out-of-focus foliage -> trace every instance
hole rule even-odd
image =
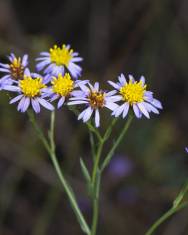
[[[145,75],[147,82],[154,92],[156,97],[163,102],[164,109],[161,115],[153,117],[149,120],[135,120],[103,178],[100,204],[101,208],[99,230],[98,234],[142,235],[154,220],[167,210],[182,185],[188,177],[188,160],[183,148],[188,144],[188,74],[187,70],[188,52],[188,0],[166,0],[90,0],[58,0],[48,1],[0,0],[0,55],[1,61],[6,62],[6,55],[12,51],[18,54],[30,53],[30,65],[34,69],[34,59],[40,51],[46,50],[54,44],[69,43],[84,57],[83,68],[83,78],[101,81],[103,87],[107,88],[106,81],[115,79],[122,72],[126,74],[133,73],[138,79],[140,75]],[[2,93],[0,100],[0,127],[1,131],[0,140],[0,235],[46,235],[51,234],[58,235],[65,234],[74,235],[81,234],[78,226],[66,197],[60,188],[47,154],[36,137],[26,115],[18,113],[15,106],[7,104],[10,98],[8,94]],[[79,162],[80,155],[90,166],[91,160],[87,129],[82,123],[76,121],[76,117],[65,108],[58,111],[56,129],[57,152],[60,161],[77,194],[80,205],[89,220],[91,215],[90,202],[84,189]],[[184,210],[175,216],[161,227],[157,234],[172,235],[188,234],[188,210]],[[46,132],[49,124],[49,114],[46,110],[38,116],[38,121]],[[118,133],[124,121],[121,121],[114,132]],[[103,122],[103,129],[108,128],[108,121]],[[103,120],[108,120],[108,115],[104,114]]]

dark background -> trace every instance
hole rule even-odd
[[[143,235],[150,225],[171,206],[173,200],[188,177],[188,157],[183,149],[188,143],[188,128],[187,124],[188,116],[188,74],[187,70],[188,52],[188,0],[182,0],[55,0],[51,1],[43,0],[0,0],[0,56],[2,62],[6,62],[6,55],[13,51],[20,56],[27,52],[30,56],[30,65],[34,69],[34,59],[40,51],[45,51],[55,44],[69,43],[84,58],[82,79],[98,80],[105,89],[107,80],[115,80],[120,73],[132,74],[138,79],[142,74],[146,77],[149,89],[155,92],[155,97],[162,101],[164,109],[159,116],[152,115],[150,120],[143,119],[134,121],[111,164],[104,174],[102,184],[100,207],[100,220],[98,234],[113,235]],[[26,114],[21,114],[16,111],[16,106],[8,104],[9,96],[1,91],[0,105],[0,235],[77,235],[82,234],[73,213],[57,179],[48,156],[35,134]],[[79,165],[79,157],[82,156],[89,166],[91,162],[87,128],[81,122],[77,122],[75,116],[64,107],[57,112],[56,137],[58,158],[77,195],[80,205],[89,222],[91,218],[91,209],[87,194],[84,189],[84,182]],[[188,208],[174,216],[158,229],[157,235],[188,235]],[[50,113],[44,110],[38,117],[39,124],[47,131]],[[123,119],[118,125],[113,133],[118,134],[123,124]],[[108,127],[108,122],[104,122],[104,117],[102,130]]]

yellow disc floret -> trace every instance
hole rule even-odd
[[[41,91],[41,89],[46,87],[42,82],[42,78],[36,77],[38,78],[33,78],[29,76],[24,75],[24,79],[19,81],[19,86],[21,89],[21,90],[25,96],[32,98],[36,96],[40,95]]]
[[[144,93],[146,90],[146,85],[143,86],[143,85],[142,81],[138,82],[132,82],[130,79],[129,83],[125,84],[124,86],[120,88],[120,93],[122,96],[124,100],[124,101],[129,102],[129,104],[133,105],[135,103],[142,102],[144,99]]]
[[[89,100],[91,107],[96,109],[97,108],[102,108],[104,105],[105,101],[104,97],[105,99],[105,95],[104,92],[100,91],[99,92],[95,91],[91,91],[88,97],[89,99]]]
[[[74,82],[71,78],[69,73],[65,73],[65,74],[63,77],[60,73],[57,78],[55,76],[53,79],[51,83],[52,83],[52,88],[53,92],[61,96],[65,96],[64,97],[68,96],[73,89],[74,87]]]
[[[53,62],[57,65],[59,66],[62,65],[68,66],[71,59],[72,59],[72,55],[73,51],[72,49],[68,49],[65,44],[64,46],[63,44],[62,48],[58,47],[57,48],[57,44],[56,46],[55,44],[53,48],[50,48],[50,56],[51,62]]]
[[[20,57],[18,58],[14,58],[14,59],[10,65],[10,68],[11,74],[13,78],[14,79],[16,80],[23,79],[24,67],[23,67],[21,62],[21,58]]]

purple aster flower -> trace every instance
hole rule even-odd
[[[100,119],[99,110],[104,107],[105,107],[111,110],[115,110],[118,106],[115,102],[117,101],[117,97],[113,95],[117,92],[115,91],[105,92],[99,89],[99,84],[100,83],[96,82],[93,87],[89,82],[87,87],[85,84],[79,84],[79,86],[81,90],[77,94],[75,93],[73,98],[70,98],[70,102],[68,102],[68,105],[76,105],[85,104],[87,107],[79,114],[78,119],[78,120],[82,119],[84,121],[82,122],[87,122],[91,117],[94,112],[95,114],[95,126],[98,127],[100,126]]]
[[[78,65],[76,63],[81,61],[84,60],[80,57],[78,57],[78,53],[72,51],[74,50],[70,49],[70,45],[62,45],[62,47],[58,47],[56,44],[53,48],[50,48],[49,52],[42,52],[40,53],[40,57],[35,60],[39,61],[36,66],[37,70],[40,71],[44,69],[44,74],[51,74],[55,76],[59,76],[57,75],[60,74],[64,75],[65,72],[65,68],[69,71],[73,78],[77,79],[81,74],[82,68]]]
[[[45,89],[44,90],[43,97],[50,97],[50,101],[58,100],[57,108],[59,108],[63,105],[67,98],[80,94],[80,91],[75,91],[74,89],[80,86],[78,85],[81,84],[85,84],[89,81],[85,80],[83,81],[77,80],[75,81],[71,79],[71,77],[69,73],[65,73],[65,75],[60,74],[56,77],[53,76],[51,82],[52,86]]]
[[[5,74],[1,79],[1,86],[3,90],[3,84],[7,85],[8,84],[18,83],[19,80],[23,79],[24,71],[26,67],[28,64],[28,55],[24,55],[22,58],[18,57],[16,57],[12,52],[8,58],[10,63],[8,64],[0,63],[0,72],[6,73]]]
[[[185,147],[185,150],[188,154],[188,147]]]
[[[146,118],[151,118],[150,117],[149,113],[152,112],[156,114],[160,114],[158,109],[162,109],[162,105],[161,102],[153,97],[153,92],[149,91],[146,90],[145,79],[142,75],[139,81],[140,82],[135,81],[132,75],[129,75],[129,82],[127,82],[125,77],[122,73],[118,78],[119,82],[115,83],[111,81],[108,81],[110,85],[112,85],[119,93],[119,101],[121,101],[124,103],[114,110],[112,114],[116,117],[120,116],[121,114],[124,119],[126,117],[131,106],[131,108],[133,108],[134,113],[137,118],[141,118],[143,114]]]
[[[115,156],[111,161],[108,168],[108,173],[114,177],[121,178],[127,176],[131,173],[133,168],[133,164],[127,157],[120,155],[116,156]]]
[[[4,85],[4,89],[10,91],[14,92],[18,92],[17,96],[10,100],[10,104],[14,103],[18,101],[19,101],[18,105],[17,110],[21,112],[25,112],[28,108],[31,103],[33,110],[37,113],[41,112],[40,111],[40,105],[51,111],[55,108],[47,101],[43,98],[41,96],[43,90],[46,86],[43,82],[41,76],[39,75],[34,74],[35,76],[32,75],[28,69],[27,68],[24,72],[23,79],[19,80],[18,84],[12,85]]]

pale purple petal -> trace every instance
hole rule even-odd
[[[116,89],[118,90],[122,87],[121,86],[111,81],[108,81],[108,83]]]
[[[53,94],[51,98],[50,99],[51,103],[52,102],[60,97],[59,96],[58,94]]]
[[[119,81],[122,86],[123,86],[127,83],[126,80],[125,76],[122,74],[118,77],[118,79]]]
[[[137,105],[141,112],[148,118],[150,118],[149,114],[145,106],[144,107],[144,103],[140,102],[141,103],[137,103]]]
[[[93,112],[93,109],[89,106],[86,110],[86,111],[83,117],[83,122],[87,122],[90,118]]]
[[[100,125],[100,118],[99,111],[97,108],[95,111],[95,126],[98,128]]]
[[[41,52],[40,55],[43,56],[50,56],[50,53],[48,52]]]
[[[95,91],[97,91],[98,93],[99,89],[99,82],[95,82],[94,87]]]
[[[78,120],[82,119],[87,109],[86,109],[82,111],[78,116]]]
[[[87,104],[89,102],[87,101],[82,100],[78,100],[76,101],[71,101],[66,104],[71,105]]]
[[[0,63],[0,66],[4,68],[9,69],[11,67],[9,66],[11,65],[7,64]]]
[[[84,84],[79,84],[80,89],[86,93],[89,93],[90,91],[88,87]]]
[[[19,95],[14,98],[10,100],[9,104],[12,104],[20,100],[23,96],[24,95]]]
[[[10,70],[5,68],[0,68],[0,72],[5,72],[10,73]]]
[[[78,62],[83,61],[83,58],[79,57],[74,57],[70,60],[73,62]]]
[[[24,73],[26,76],[31,77],[31,74],[29,69],[27,67],[24,72]]]
[[[114,115],[116,117],[120,116],[122,113],[124,109],[125,105],[126,104],[124,104],[120,106],[113,111],[112,115]]]
[[[142,76],[140,78],[140,82],[141,80],[143,87],[145,84],[145,78],[146,77]]]
[[[160,109],[162,109],[163,108],[161,102],[159,100],[155,99],[153,99],[153,102],[152,100],[151,104]]]
[[[156,108],[152,105],[150,103],[144,102],[144,104],[147,108],[148,112],[152,112],[156,114],[159,114],[159,111],[156,109],[158,108]]]
[[[126,103],[125,104],[123,112],[123,117],[124,119],[127,115],[129,110],[129,103],[128,102]]]
[[[106,100],[110,101],[115,102],[122,100],[122,96],[120,95],[116,95],[114,96],[106,97]]]
[[[38,97],[37,99],[40,104],[47,109],[51,111],[55,110],[54,109],[53,105],[49,103],[49,102],[44,99]]]
[[[111,90],[113,91],[107,92],[106,91],[105,96],[108,97],[113,95],[117,93],[117,91],[115,90]]]
[[[20,92],[21,91],[19,87],[11,85],[4,85],[3,88],[5,90],[15,92]]]
[[[0,79],[3,80],[11,79],[11,75],[9,74],[4,76]]]
[[[118,104],[108,101],[107,101],[104,106],[109,109],[113,111],[120,106],[116,105]]]
[[[65,98],[66,97],[61,97],[58,102],[57,107],[58,109],[64,104]]]
[[[130,81],[133,83],[135,82],[135,80],[133,76],[129,74],[128,76]]]
[[[79,66],[70,61],[68,67],[68,69],[71,74],[73,78],[78,78],[81,74],[82,68]]]
[[[133,110],[137,118],[141,118],[142,115],[139,109],[136,104],[133,104]]]
[[[25,97],[21,110],[21,112],[25,112],[28,108],[30,104],[30,98],[29,97]]]
[[[45,74],[50,73],[52,73],[55,67],[56,70],[56,65],[53,63],[48,66],[47,67],[44,71]]]
[[[34,99],[31,99],[31,103],[33,108],[36,113],[39,113],[40,111],[40,106],[38,100],[36,98],[32,98]]]
[[[22,112],[22,110],[24,106],[26,97],[24,96],[23,96],[20,101],[18,105],[17,110]]]
[[[26,67],[28,64],[28,56],[29,55],[25,54],[22,59],[22,66]]]
[[[71,96],[81,98],[79,99],[83,99],[85,93],[84,92],[79,90],[76,90],[71,92]]]
[[[50,59],[46,59],[48,60],[45,60],[41,62],[36,65],[36,69],[39,71],[43,69],[46,65],[50,64]]]

